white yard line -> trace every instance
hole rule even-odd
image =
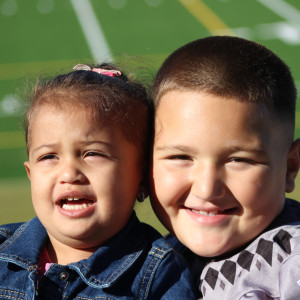
[[[259,2],[280,16],[288,21],[297,25],[300,25],[300,13],[296,8],[282,0],[258,0],[258,2]]]
[[[97,62],[108,61],[112,61],[112,55],[105,37],[100,25],[95,14],[92,6],[89,0],[71,0],[71,4],[72,4],[78,18],[80,24],[83,31],[91,52],[94,60]]]

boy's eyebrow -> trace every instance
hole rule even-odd
[[[259,147],[254,147],[248,146],[250,147],[236,146],[230,146],[224,148],[227,153],[246,152],[259,154],[257,155],[265,155],[266,152],[261,148]],[[190,147],[189,147],[182,145],[168,145],[166,146],[160,146],[154,147],[155,151],[159,151],[163,152],[174,151],[174,150],[183,152],[187,152],[191,154],[197,152]]]
[[[169,145],[167,146],[160,146],[154,147],[156,151],[172,151],[177,150],[178,152],[178,150],[182,152],[187,152],[192,153],[196,152],[190,147],[189,147],[182,145]]]
[[[266,153],[265,152],[262,148],[258,147],[251,147],[235,146],[231,146],[226,148],[229,153],[242,152],[249,152],[259,154],[261,155]]]

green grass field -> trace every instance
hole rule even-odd
[[[31,204],[29,185],[23,165],[26,155],[23,134],[20,125],[22,121],[19,105],[22,101],[22,96],[28,85],[37,75],[51,75],[71,70],[75,64],[112,59],[146,78],[150,82],[153,75],[166,56],[181,45],[198,38],[210,35],[229,34],[248,38],[262,43],[279,55],[290,67],[295,79],[298,90],[300,90],[300,65],[299,61],[300,39],[300,2],[296,0],[253,0],[249,1],[231,0],[87,0],[0,0],[0,37],[1,41],[0,54],[0,199],[2,206],[0,213],[0,223],[28,220],[34,215]],[[137,210],[142,219],[162,231],[162,227],[153,215],[149,203],[137,204]],[[295,138],[300,136],[300,103],[298,98],[297,109],[297,120]],[[298,180],[298,186],[292,196],[300,200],[300,180]]]

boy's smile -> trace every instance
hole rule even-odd
[[[37,215],[47,230],[53,246],[59,244],[81,249],[86,249],[96,247],[114,235],[125,226],[131,214],[142,177],[141,160],[141,154],[137,147],[126,140],[120,128],[110,125],[103,127],[93,120],[84,109],[70,110],[66,104],[58,108],[52,106],[42,107],[36,112],[32,121],[30,140],[29,159],[25,164],[31,183],[33,204]]]
[[[275,119],[264,105],[236,101],[202,93],[172,91],[163,95],[157,110],[155,124],[156,128],[153,157],[153,191],[152,200],[153,208],[164,225],[184,244],[194,252],[202,256],[216,256],[233,250],[250,241],[266,228],[279,213],[283,206],[286,188],[287,161],[289,148]]]

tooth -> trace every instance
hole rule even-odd
[[[208,212],[206,211],[199,211],[200,214],[203,215],[207,216],[208,214]]]
[[[78,210],[83,209],[88,207],[88,205],[84,203],[85,204],[79,205],[75,205],[63,204],[62,207],[63,209],[68,210]]]
[[[192,210],[194,213],[206,216],[212,216],[217,215],[219,211],[217,210],[212,211],[196,210]]]
[[[73,201],[73,198],[72,197],[68,197],[67,200],[69,201]]]
[[[218,211],[216,210],[214,211],[210,211],[208,215],[211,216],[217,215]]]

